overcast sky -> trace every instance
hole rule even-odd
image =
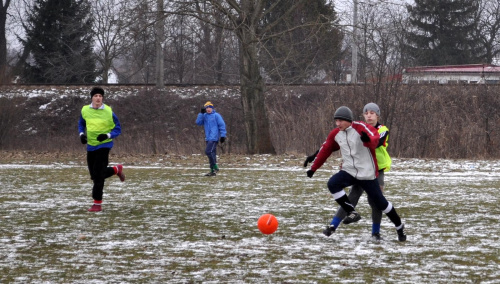
[[[333,0],[335,7],[335,9],[338,13],[342,23],[350,23],[352,18],[354,0]],[[387,5],[404,6],[407,4],[413,4],[415,0],[358,0],[358,5],[368,4],[373,5],[382,4]]]

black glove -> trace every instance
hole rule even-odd
[[[221,144],[225,142],[226,138],[227,137],[220,137],[220,142]]]
[[[310,178],[312,178],[315,172],[315,171],[312,170],[308,170],[307,172],[307,176]]]
[[[318,150],[312,155],[307,157],[303,165],[305,167],[307,167],[308,163],[309,163],[313,162],[319,152],[319,150]]]
[[[201,113],[206,113],[206,109],[205,108],[201,108],[201,112],[200,110]]]
[[[361,136],[360,138],[362,142],[370,142],[370,139],[368,135],[364,132],[363,133],[362,131]]]
[[[83,144],[87,144],[87,136],[85,134],[81,134],[80,137],[81,143]]]
[[[100,134],[97,136],[97,140],[100,142],[101,142],[108,139],[108,135],[106,134]]]

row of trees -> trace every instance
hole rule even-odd
[[[498,40],[500,23],[499,2],[494,0],[415,0],[413,5],[399,5],[386,1],[364,2],[359,5],[360,20],[356,22],[357,34],[351,34],[350,20],[340,18],[332,1],[320,0],[132,0],[46,0],[18,1],[11,7],[11,0],[3,0],[0,9],[0,78],[4,83],[16,78],[21,82],[34,83],[107,83],[111,72],[117,75],[120,83],[154,83],[161,88],[165,83],[218,84],[240,84],[242,102],[249,153],[274,153],[274,148],[271,142],[264,95],[266,83],[314,83],[322,81],[340,82],[350,68],[351,42],[359,53],[358,81],[379,83],[376,92],[383,92],[381,83],[394,75],[399,74],[404,66],[473,63],[490,63],[500,50]],[[22,44],[14,48],[1,40],[5,38],[7,25]]]
[[[153,0],[44,0],[20,1],[2,0],[0,10],[0,69],[2,82],[10,82],[15,76],[26,83],[79,83],[108,82],[110,73],[117,74],[119,83],[238,84],[241,78],[242,64],[240,57],[256,55],[252,59],[264,81],[278,83],[317,83],[326,78],[333,83],[345,80],[345,74],[350,71],[351,46],[354,41],[359,57],[358,81],[367,82],[397,74],[406,66],[481,63],[492,63],[500,51],[500,2],[493,0],[417,0],[411,5],[402,5],[386,1],[359,2],[356,25],[358,33],[353,38],[350,16],[344,11],[339,15],[332,1],[320,0],[311,1],[299,0],[179,0],[175,1]]]

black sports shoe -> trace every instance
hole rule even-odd
[[[343,221],[344,224],[348,224],[356,222],[360,220],[361,218],[360,214],[358,213],[359,212],[353,211],[347,215]]]
[[[323,234],[328,237],[332,235],[335,231],[336,229],[333,225],[329,225],[323,230]]]
[[[380,233],[372,233],[372,239],[375,241],[381,241],[383,239],[380,235]]]
[[[402,242],[406,241],[407,237],[404,230],[404,223],[400,229],[397,229],[398,239],[401,243]]]
[[[216,176],[216,173],[213,171],[210,172],[204,175],[207,176]]]

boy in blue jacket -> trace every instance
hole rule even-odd
[[[201,110],[197,117],[196,122],[197,125],[203,125],[204,127],[206,146],[205,153],[209,160],[210,168],[210,172],[204,176],[216,176],[216,174],[219,170],[217,163],[216,151],[218,143],[224,143],[226,139],[226,130],[225,123],[221,115],[215,111],[214,106],[210,101],[207,101]]]

